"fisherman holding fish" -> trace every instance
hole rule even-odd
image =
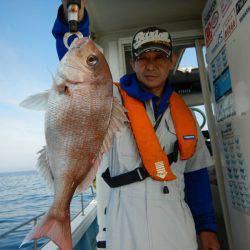
[[[207,168],[213,164],[200,130],[192,114],[180,96],[176,94],[168,83],[168,77],[176,62],[177,57],[172,51],[172,38],[166,30],[155,27],[149,27],[140,30],[134,34],[132,41],[132,58],[131,65],[135,73],[121,77],[119,83],[114,84],[113,94],[125,108],[129,122],[125,127],[115,134],[111,148],[104,155],[97,177],[98,215],[99,233],[97,237],[99,249],[105,248],[111,250],[144,250],[148,249],[187,250],[197,249],[196,234],[199,234],[204,250],[216,250],[220,248],[216,235],[216,223],[212,201]],[[67,51],[63,41],[64,34],[68,32],[66,0],[62,0],[63,5],[59,8],[58,15],[53,28],[53,34],[56,39],[57,50],[60,61]],[[82,6],[79,17],[79,30],[85,37],[89,37],[89,16],[85,7],[87,0],[82,0]]]

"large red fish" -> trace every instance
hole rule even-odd
[[[102,53],[99,51],[91,40],[87,38],[83,38],[76,41],[72,44],[69,50],[60,63],[53,84],[52,89],[44,93],[32,96],[23,101],[20,105],[28,108],[41,109],[45,106],[46,111],[45,120],[45,134],[47,146],[39,152],[38,166],[49,184],[53,186],[55,194],[53,204],[41,221],[26,237],[22,243],[42,237],[49,237],[53,241],[63,250],[67,250],[72,249],[72,241],[70,227],[70,203],[73,195],[77,189],[84,191],[94,179],[99,164],[102,156],[108,149],[112,141],[113,134],[121,128],[127,120],[126,116],[123,109],[113,97],[113,80],[107,63]]]

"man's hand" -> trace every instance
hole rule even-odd
[[[202,249],[205,250],[220,250],[220,247],[216,234],[212,232],[205,231],[200,233],[200,237],[202,244]]]
[[[87,2],[87,0],[81,0],[81,8],[79,12],[79,22],[83,20],[84,14],[84,7],[86,6]],[[65,20],[68,20],[67,14],[68,16],[67,5],[67,0],[62,0],[62,2],[64,10],[64,14]]]

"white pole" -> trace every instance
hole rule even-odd
[[[196,40],[195,45],[199,69],[200,79],[204,101],[207,118],[209,131],[210,135],[212,149],[215,166],[217,180],[220,197],[222,209],[226,228],[228,243],[230,250],[236,249],[233,246],[232,234],[227,200],[225,191],[224,180],[220,155],[216,133],[215,121],[214,118],[211,105],[211,93],[209,89],[209,84],[202,50],[203,40]]]

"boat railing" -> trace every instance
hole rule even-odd
[[[15,227],[0,235],[0,240],[4,238],[10,234],[27,225],[33,222],[34,227],[37,223],[39,218],[45,214],[45,212],[42,213],[26,221]],[[84,214],[84,208],[85,210],[84,204],[83,193],[80,194],[81,200],[81,210],[74,216],[72,220],[74,220],[81,212],[83,216]],[[94,190],[92,186],[90,186],[91,190],[92,197],[94,200],[95,194]],[[38,248],[37,240],[34,240],[34,250],[37,250]]]

